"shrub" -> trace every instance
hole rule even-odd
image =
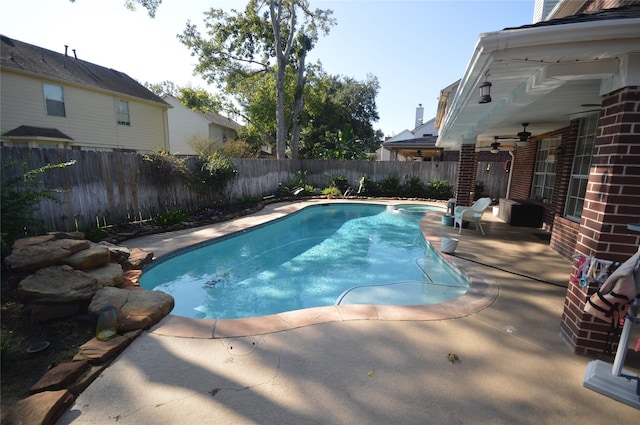
[[[407,197],[426,198],[428,197],[428,191],[426,186],[419,177],[413,176],[405,183],[404,188],[404,193]]]
[[[341,192],[338,188],[334,186],[329,187],[322,190],[322,194],[326,196],[341,197],[343,192]]]
[[[23,175],[3,180],[0,186],[0,203],[1,207],[0,216],[0,244],[3,258],[9,251],[15,240],[21,238],[38,234],[39,222],[32,217],[37,205],[42,200],[47,199],[58,201],[56,196],[60,191],[52,189],[41,188],[42,181],[40,178],[43,173],[54,169],[65,168],[75,163],[75,161],[52,165],[48,164],[43,167],[25,172],[26,163],[21,164]],[[3,165],[9,167],[13,166],[13,162],[9,161]]]
[[[331,178],[331,183],[332,181],[331,187],[335,187],[339,190],[341,194],[346,192],[346,191],[349,187],[349,185],[347,177],[343,175],[336,175]]]
[[[367,176],[363,176],[359,181],[359,185],[358,190],[361,195],[368,195],[375,196],[379,191],[377,183]]]
[[[153,153],[142,155],[142,163],[140,169],[140,173],[151,183],[155,186],[160,188],[169,186],[177,180],[184,181],[188,179],[190,173],[188,168],[185,163],[185,159],[169,153],[163,150],[159,150]]]
[[[92,242],[99,242],[105,238],[108,234],[107,232],[99,227],[96,226],[85,230],[83,232],[85,235],[85,239],[86,239]]]
[[[378,185],[379,190],[379,194],[383,196],[398,196],[402,193],[401,189],[400,180],[398,176],[389,176],[379,182]]]
[[[444,200],[451,198],[453,195],[453,185],[445,179],[435,179],[427,185],[428,192],[428,197],[433,199]]]
[[[167,227],[176,224],[186,221],[188,218],[187,214],[178,210],[176,211],[167,211],[166,213],[160,214],[155,218],[155,222],[159,225],[163,227]]]

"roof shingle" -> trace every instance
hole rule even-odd
[[[10,69],[38,75],[96,89],[111,91],[157,103],[168,105],[165,101],[132,78],[121,72],[78,59],[74,56],[59,53],[13,39],[2,35],[0,49],[1,53],[0,68],[5,69]]]

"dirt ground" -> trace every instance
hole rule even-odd
[[[9,288],[6,281],[6,274],[3,270],[1,300],[1,395],[1,405],[2,417],[19,400],[28,396],[28,389],[39,380],[41,376],[54,366],[71,360],[78,351],[80,346],[95,336],[95,324],[89,320],[88,316],[79,316],[42,323],[32,323],[29,309],[16,298],[15,291]],[[46,340],[50,345],[42,351],[30,355],[27,351],[28,347]]]

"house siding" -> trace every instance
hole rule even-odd
[[[149,151],[166,146],[168,136],[165,129],[164,106],[147,102],[141,102],[134,98],[96,91],[58,81],[25,75],[3,70],[1,81],[2,96],[1,131],[6,132],[22,125],[52,128],[56,128],[72,138],[74,148],[91,149],[127,149],[143,151]],[[42,86],[45,82],[63,86],[66,117],[47,116]],[[117,125],[115,115],[115,99],[121,99],[129,102],[131,126]]]
[[[170,152],[176,154],[192,155],[196,153],[189,144],[193,137],[200,137],[206,139],[209,133],[208,126],[208,122],[202,117],[187,108],[174,98],[166,95],[163,99],[173,107],[168,111],[169,123]]]

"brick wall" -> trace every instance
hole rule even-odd
[[[609,260],[624,261],[637,251],[640,240],[640,236],[627,229],[627,224],[640,222],[640,87],[627,87],[604,97],[590,173],[575,250],[577,253]],[[609,325],[582,312],[586,301],[597,289],[597,284],[592,284],[588,287],[582,287],[575,283],[569,282],[561,326],[562,335],[578,354],[598,355],[603,350]]]
[[[553,223],[553,231],[550,243],[550,248],[554,251],[566,258],[569,258],[575,254],[575,246],[579,229],[579,223],[566,219],[559,215],[555,215]]]
[[[456,187],[456,204],[465,206],[472,205],[473,201],[473,194],[477,171],[477,154],[475,151],[475,144],[462,144],[459,155],[459,169]]]
[[[529,199],[530,197],[532,181],[534,172],[537,147],[538,141],[533,139],[524,147],[518,147],[513,155],[515,155],[511,170],[513,174],[510,194],[508,198],[515,199]]]

